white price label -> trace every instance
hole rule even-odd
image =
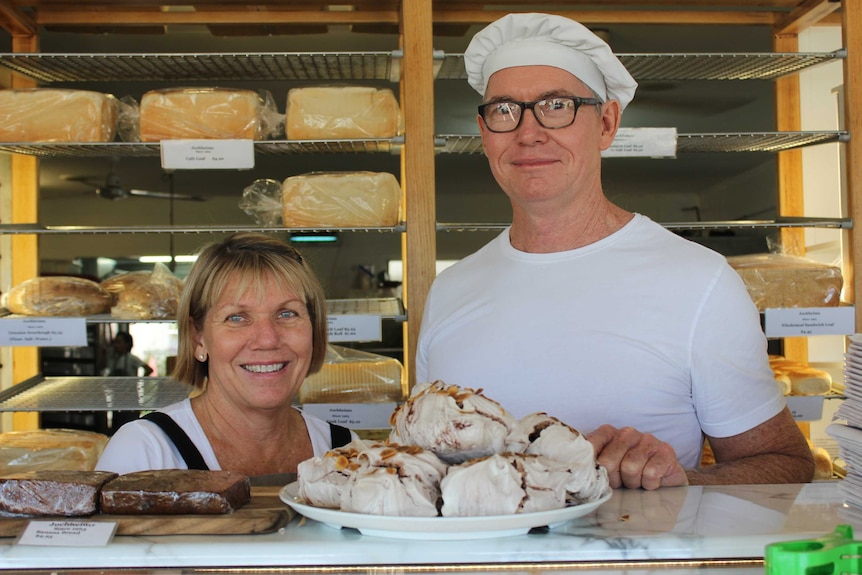
[[[350,315],[334,315],[328,316],[328,334],[330,342],[380,341],[382,338],[382,324],[380,315],[348,314]]]
[[[316,404],[306,403],[301,407],[304,411],[320,419],[355,430],[362,430],[385,429],[390,427],[389,419],[398,404],[392,403],[343,404]]]
[[[63,347],[84,347],[88,345],[86,331],[86,320],[82,318],[16,318],[4,319],[0,324],[0,346]]]
[[[767,309],[764,313],[765,326],[764,331],[767,337],[804,337],[816,335],[847,335],[855,333],[855,306],[840,306],[838,307],[799,308],[785,308]]]
[[[111,540],[116,531],[118,525],[116,522],[102,521],[97,522],[68,520],[34,520],[29,522],[15,544],[22,545],[83,547],[106,546]]]
[[[610,147],[602,153],[602,157],[661,157],[672,158],[676,157],[677,147],[677,133],[676,128],[620,128],[617,133],[613,142]]]
[[[161,163],[163,169],[170,170],[183,169],[187,170],[200,169],[229,169],[233,170],[250,169],[254,167],[254,140],[243,140],[164,140],[160,142]]]

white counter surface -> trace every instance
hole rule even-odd
[[[509,537],[455,541],[432,541],[392,539],[363,535],[352,529],[336,529],[311,520],[296,518],[278,533],[258,535],[186,536],[118,536],[106,547],[52,547],[21,545],[10,539],[0,539],[0,569],[236,567],[335,566],[369,566],[442,565],[595,562],[667,561],[717,559],[762,559],[767,543],[820,537],[833,531],[837,524],[849,524],[862,536],[862,511],[844,506],[835,481],[809,484],[668,488],[652,492],[637,490],[617,490],[611,499],[597,510],[553,530]]]

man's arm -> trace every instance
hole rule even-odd
[[[751,430],[734,436],[723,438],[708,438],[716,459],[716,464],[686,471],[689,483],[693,485],[774,483],[806,483],[812,480],[814,473],[814,462],[810,448],[787,407],[782,412]]]
[[[725,438],[708,438],[716,459],[716,464],[701,468],[684,470],[679,463],[672,447],[649,434],[642,433],[632,428],[617,429],[609,425],[603,425],[586,436],[595,448],[597,461],[607,469],[611,487],[655,489],[662,487],[686,485],[778,483],[804,483],[812,480],[814,472],[813,457],[805,439],[786,407],[781,413],[747,432]]]

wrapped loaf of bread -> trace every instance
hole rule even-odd
[[[47,516],[88,516],[98,512],[101,487],[109,481],[117,477],[117,473],[100,471],[46,470],[0,476],[0,512],[16,515]]]
[[[330,172],[312,173],[290,177],[283,182],[282,195],[283,224],[287,227],[313,228],[320,227],[375,227],[394,226],[399,223],[401,212],[401,191],[399,183],[391,173],[382,172],[357,171],[353,172]]]
[[[66,89],[34,88],[30,89],[10,89],[0,90],[0,141],[7,142],[110,142],[115,138],[117,127],[118,101],[114,96],[93,91]]]
[[[182,280],[173,275],[167,267],[157,263],[152,271],[140,271],[128,272],[103,280],[100,285],[114,297],[111,311],[112,317],[127,319],[174,319],[183,285]]]
[[[175,139],[265,139],[268,135],[266,116],[268,112],[263,98],[256,92],[244,89],[212,88],[171,88],[146,92],[141,98],[139,116],[141,141],[146,142]]]
[[[785,380],[789,381],[789,392],[785,395],[824,395],[830,392],[832,388],[832,378],[828,371],[812,367],[805,363],[786,359],[782,356],[773,355],[769,357],[770,364],[776,377],[776,381]]]
[[[250,481],[247,476],[231,471],[215,470],[162,469],[128,473],[111,480],[102,487],[100,499],[102,513],[121,514],[219,514],[231,513],[249,502],[251,498]]]
[[[290,89],[287,97],[285,127],[287,138],[291,140],[391,138],[400,133],[402,117],[398,103],[392,90],[358,86],[346,86],[330,87],[321,86]]]
[[[93,470],[108,440],[108,436],[93,431],[66,429],[40,429],[36,430],[16,431],[0,433],[0,474],[48,470],[67,470],[88,471]]]
[[[358,403],[401,402],[407,395],[407,384],[402,364],[393,358],[335,345],[329,345],[324,363],[320,371],[306,378],[299,391],[299,400],[300,404],[313,403]]]
[[[824,307],[839,306],[843,283],[843,277],[839,267],[812,261],[804,258],[779,254],[752,254],[740,256],[731,256],[726,259],[742,278],[750,296],[760,311],[770,308]]]
[[[49,276],[33,278],[21,282],[4,295],[4,305],[11,313],[35,316],[83,316],[108,313],[113,302],[112,296],[97,282],[83,278],[71,276]]]

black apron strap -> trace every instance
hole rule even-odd
[[[143,419],[146,419],[158,425],[173,442],[178,449],[189,469],[200,470],[207,470],[209,469],[201,454],[184,430],[168,415],[162,412],[157,412],[153,411],[143,416]]]
[[[335,424],[330,423],[331,445],[332,449],[338,448],[344,446],[352,441],[351,433],[349,429]]]

